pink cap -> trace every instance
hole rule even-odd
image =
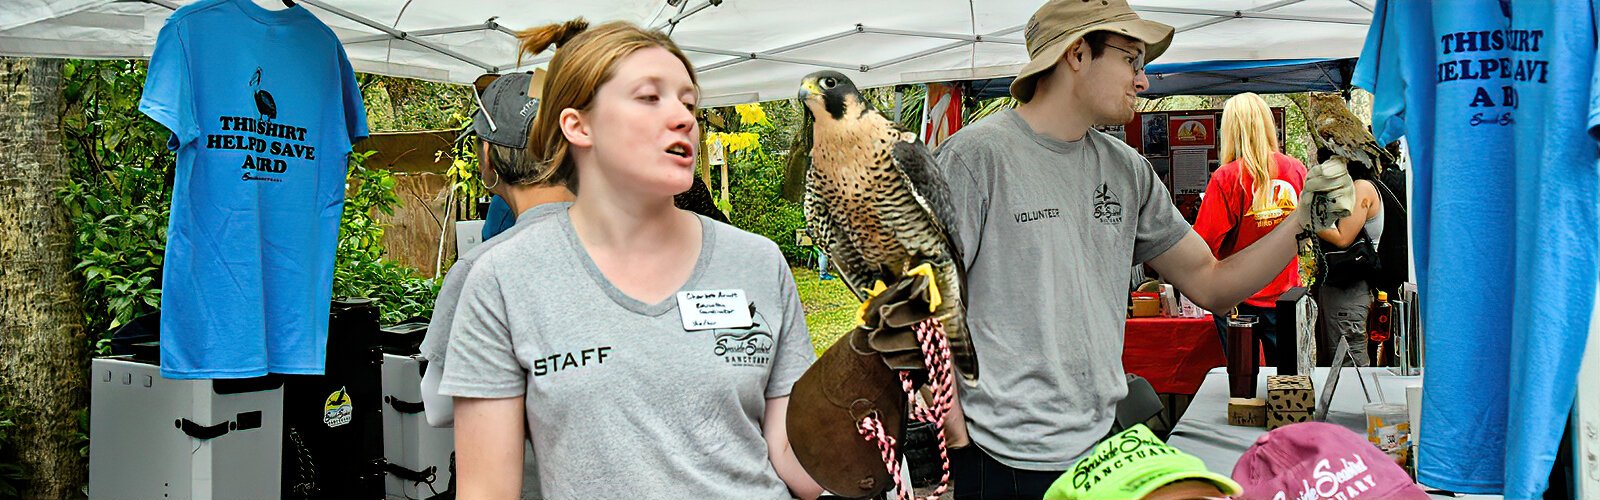
[[[1425,500],[1430,498],[1393,459],[1353,431],[1337,425],[1319,422],[1306,422],[1286,426],[1261,435],[1235,465],[1231,478],[1243,486],[1244,494],[1235,497],[1242,500],[1308,500],[1331,499],[1344,500],[1413,499]]]

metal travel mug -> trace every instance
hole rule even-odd
[[[1227,369],[1229,380],[1230,398],[1255,398],[1257,386],[1256,380],[1259,372],[1258,355],[1258,346],[1253,332],[1258,320],[1254,315],[1239,315],[1228,319],[1228,337]]]

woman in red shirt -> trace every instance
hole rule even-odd
[[[1253,93],[1243,93],[1230,98],[1224,105],[1221,128],[1222,147],[1220,160],[1225,164],[1212,174],[1203,198],[1194,229],[1207,242],[1218,259],[1225,258],[1257,241],[1286,219],[1295,210],[1307,171],[1300,161],[1280,153],[1275,123],[1270,108],[1261,97]],[[1288,264],[1272,282],[1237,307],[1239,315],[1255,315],[1259,320],[1254,330],[1268,359],[1275,359],[1276,337],[1276,317],[1273,308],[1278,297],[1290,288],[1300,285],[1297,259]],[[1221,332],[1226,311],[1214,311]]]

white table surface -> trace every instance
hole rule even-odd
[[[1261,427],[1232,426],[1227,423],[1228,382],[1226,368],[1219,367],[1210,371],[1168,439],[1167,444],[1201,459],[1211,471],[1230,476],[1235,463],[1266,429]],[[1367,434],[1363,407],[1367,401],[1361,383],[1356,380],[1356,368],[1345,367],[1340,375],[1326,421],[1349,428],[1361,435]],[[1386,402],[1405,404],[1405,387],[1422,384],[1422,376],[1397,376],[1385,368],[1360,368],[1360,374],[1365,378],[1366,388],[1375,402],[1378,397],[1373,381],[1381,388]],[[1311,376],[1317,401],[1322,401],[1322,388],[1331,369],[1319,366]],[[1265,400],[1267,376],[1276,374],[1275,367],[1261,367],[1257,380],[1257,397]],[[1493,499],[1499,496],[1461,494],[1453,498],[1474,499]],[[1436,494],[1435,498],[1452,498]]]

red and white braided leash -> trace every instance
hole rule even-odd
[[[916,325],[915,329],[928,371],[928,383],[931,388],[932,400],[928,406],[918,406],[916,388],[909,373],[905,371],[899,372],[902,387],[908,398],[911,420],[932,424],[937,431],[939,452],[941,463],[941,475],[939,486],[926,498],[932,500],[938,498],[949,489],[949,461],[943,421],[954,405],[955,390],[950,351],[943,326],[936,318],[929,318]],[[875,415],[861,420],[857,430],[865,439],[878,447],[887,469],[894,481],[900,500],[912,499],[912,491],[902,478],[896,448],[896,440],[887,434],[882,424]]]

